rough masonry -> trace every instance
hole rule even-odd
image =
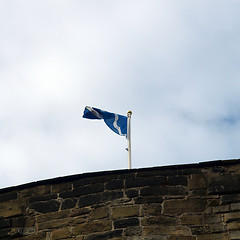
[[[122,239],[131,240],[139,239],[152,240],[158,239],[163,240],[215,240],[240,239],[240,160],[226,160],[184,165],[138,169],[111,171],[83,174],[46,180],[8,188],[0,189],[0,239],[39,240],[75,239],[80,240]]]

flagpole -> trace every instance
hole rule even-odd
[[[127,134],[128,146],[127,151],[128,149],[128,169],[131,169],[131,117],[132,113],[133,112],[129,111],[127,113],[128,120],[127,118]]]

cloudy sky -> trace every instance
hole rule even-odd
[[[0,0],[0,167],[0,188],[11,186],[44,179],[81,173],[127,168],[127,140],[111,131],[102,121],[82,119],[82,113],[86,105],[125,115],[128,110],[132,110],[132,154],[133,168],[137,168],[192,163],[212,160],[240,158],[240,26],[240,0],[232,0],[86,0]]]

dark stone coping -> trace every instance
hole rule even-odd
[[[41,180],[20,185],[0,189],[0,194],[12,191],[21,190],[38,186],[43,185],[58,184],[76,180],[92,177],[96,177],[110,175],[119,175],[127,173],[146,172],[150,171],[167,170],[172,170],[187,169],[198,168],[211,167],[218,166],[235,165],[240,164],[240,159],[232,159],[228,160],[219,160],[202,162],[189,164],[175,165],[162,166],[147,168],[124,169],[120,170],[112,170],[106,171],[92,172],[72,175],[68,176],[52,178],[52,179]]]

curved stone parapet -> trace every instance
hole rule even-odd
[[[227,160],[184,165],[102,172],[82,174],[46,180],[8,188],[0,189],[0,239],[38,240],[65,239],[91,240],[112,239],[116,240],[120,239],[133,240],[138,239],[153,240],[157,239],[164,240],[213,240],[240,239],[240,160]]]

